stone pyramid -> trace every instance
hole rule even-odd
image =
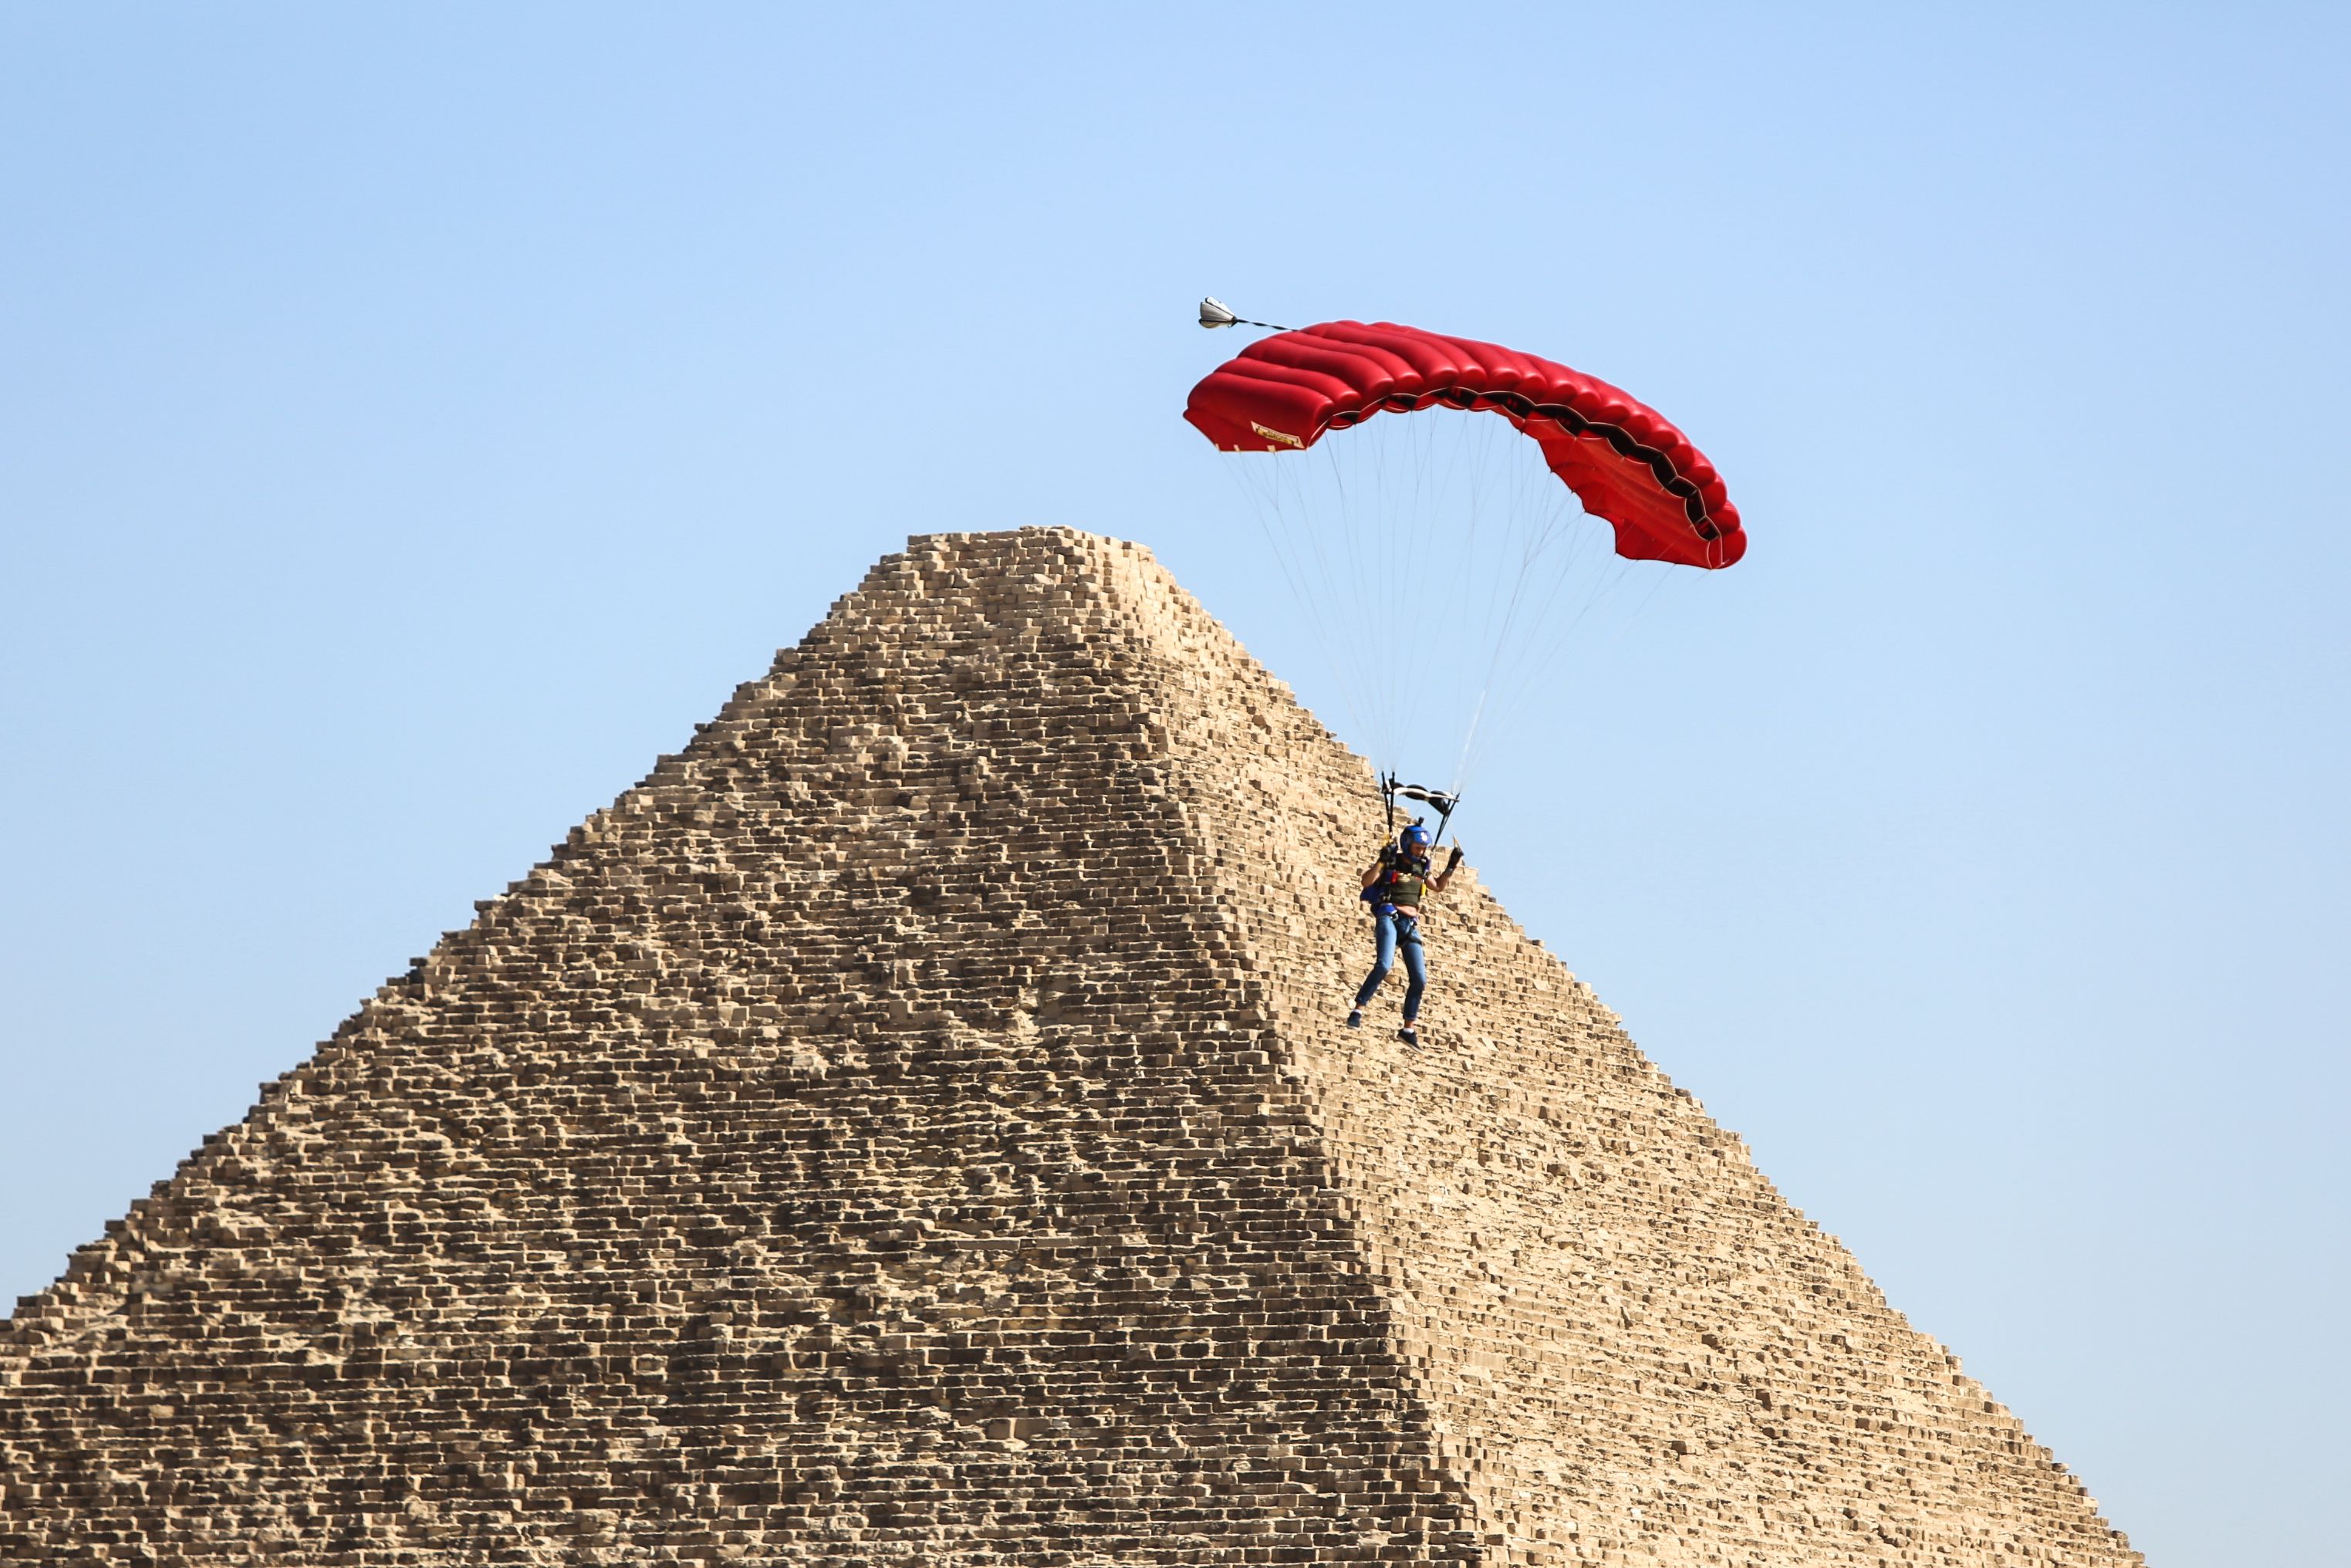
[[[20,1563],[1025,1564],[1241,1563],[2106,1564],[2140,1562],[2064,1469],[1761,1176],[1743,1146],[1647,1062],[1592,994],[1468,877],[1429,921],[1437,979],[1420,1050],[1339,1021],[1365,953],[1354,883],[1382,821],[1370,775],[1139,548],[1065,529],[914,538],[673,756],[360,1010],[0,1326],[0,1562]]]

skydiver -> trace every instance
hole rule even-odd
[[[1409,1045],[1418,1044],[1416,1021],[1427,980],[1418,919],[1422,901],[1428,894],[1442,892],[1463,861],[1463,851],[1457,842],[1444,872],[1431,876],[1429,853],[1434,839],[1425,825],[1416,821],[1403,829],[1393,844],[1383,844],[1378,859],[1363,873],[1362,898],[1372,905],[1375,962],[1356,995],[1346,1022],[1349,1028],[1362,1028],[1364,1009],[1390,972],[1395,956],[1401,951],[1408,979],[1398,1038]]]

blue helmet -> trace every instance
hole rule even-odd
[[[1432,835],[1424,824],[1416,822],[1404,829],[1399,837],[1399,846],[1408,852],[1418,854],[1426,853],[1433,842]]]

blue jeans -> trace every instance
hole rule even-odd
[[[1403,1021],[1409,1026],[1416,1019],[1426,989],[1426,975],[1424,952],[1416,915],[1400,909],[1393,915],[1374,915],[1374,925],[1376,950],[1375,963],[1359,990],[1353,1004],[1357,1010],[1367,1005],[1390,972],[1400,949],[1408,979],[1403,1008]]]

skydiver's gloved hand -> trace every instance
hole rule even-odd
[[[1464,861],[1464,851],[1458,842],[1451,849],[1445,874],[1449,876]]]

